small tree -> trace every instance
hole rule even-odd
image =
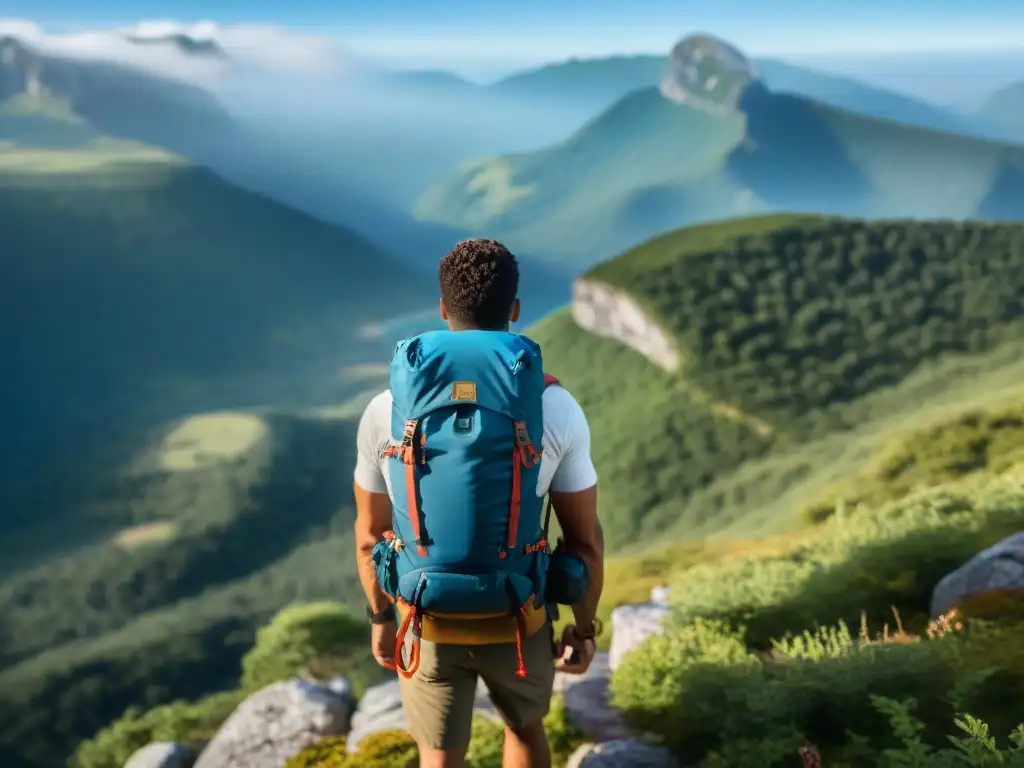
[[[343,674],[351,678],[353,673],[358,672],[357,665],[364,665],[369,652],[367,623],[356,618],[344,605],[331,602],[313,602],[288,606],[275,615],[269,624],[258,630],[255,645],[242,659],[242,685],[250,691],[290,677],[298,677],[322,682]]]

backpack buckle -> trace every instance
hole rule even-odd
[[[516,441],[518,445],[525,447],[529,445],[530,441],[525,422],[516,422],[515,427]]]
[[[414,444],[415,434],[418,424],[418,420],[407,420],[404,425],[403,436],[401,446],[408,448],[412,448]]]

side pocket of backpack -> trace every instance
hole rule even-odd
[[[585,563],[579,556],[565,551],[564,546],[560,543],[552,555],[547,576],[547,599],[551,602],[562,605],[572,605],[581,601],[585,598],[589,585],[589,577]]]
[[[382,541],[375,545],[371,553],[375,568],[378,583],[382,591],[392,599],[396,598],[398,590],[397,555],[395,547],[396,539],[392,537]]]
[[[536,608],[546,604],[549,605],[553,602],[549,599],[549,589],[548,577],[551,559],[550,552],[545,548],[534,552],[530,575],[535,591],[535,597],[534,602]]]

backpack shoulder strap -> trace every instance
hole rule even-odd
[[[542,529],[543,533],[543,538],[547,541],[552,511],[552,504],[549,491],[548,495],[543,523]],[[545,391],[548,387],[555,386],[561,386],[560,381],[554,376],[544,372],[544,377]]]

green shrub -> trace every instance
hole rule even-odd
[[[413,739],[403,731],[395,729],[371,734],[363,739],[354,753],[348,754],[346,750],[346,739],[342,737],[327,737],[301,751],[287,761],[285,768],[414,768],[418,765],[419,757],[417,748]]]
[[[947,737],[950,745],[938,749],[921,740],[926,725],[914,714],[918,702],[911,698],[899,701],[879,696],[871,696],[871,702],[876,711],[887,717],[898,746],[875,752],[866,739],[857,739],[842,757],[831,761],[828,768],[916,768],[993,768],[998,765],[1007,768],[1022,768],[1024,764],[1024,725],[1018,724],[1010,734],[1007,747],[1003,750],[990,734],[988,724],[972,715],[966,714],[956,717],[953,723],[961,735]],[[744,761],[728,758],[724,752],[705,762],[705,768],[743,767]],[[820,752],[812,745],[805,745],[801,749],[809,758],[820,757]],[[804,765],[813,765],[808,758]]]
[[[851,743],[850,730],[884,745],[890,737],[888,725],[871,707],[870,695],[897,697],[911,694],[928,705],[922,717],[933,730],[944,728],[963,702],[979,703],[976,695],[989,676],[988,670],[965,670],[957,640],[883,644],[858,642],[843,625],[775,643],[773,651],[760,657],[746,651],[741,630],[703,620],[670,635],[650,640],[640,653],[631,654],[613,676],[613,702],[624,709],[632,725],[658,734],[682,760],[694,760],[718,752],[734,760],[758,743],[748,762],[727,765],[786,766],[800,744],[814,743],[828,758]],[[1024,696],[1018,694],[1010,700],[1024,702]]]
[[[389,768],[416,768],[419,763],[419,753],[415,742],[409,734],[399,730],[388,730],[369,735],[360,742],[358,750],[350,756],[345,768],[379,768],[385,766]]]
[[[658,734],[683,761],[714,757],[710,765],[737,768],[767,768],[792,765],[797,748],[814,743],[831,767],[836,760],[863,767],[865,755],[879,755],[901,744],[871,697],[898,700],[915,698],[923,744],[935,748],[945,743],[946,726],[959,713],[972,711],[1005,733],[1017,724],[1024,701],[1024,650],[1018,625],[1004,626],[979,622],[961,631],[948,631],[929,640],[896,631],[879,637],[854,636],[844,623],[774,640],[769,651],[750,651],[744,628],[699,618],[666,635],[652,638],[627,658],[612,678],[612,699],[634,726]],[[892,762],[878,765],[907,766],[919,764]]]
[[[130,708],[117,720],[78,746],[69,762],[72,768],[121,768],[132,753],[150,743],[158,741],[184,743],[197,747],[210,739],[245,696],[242,691],[230,691],[211,695],[195,702],[175,702],[143,712],[135,707]]]
[[[243,687],[251,691],[293,676],[322,681],[344,674],[354,683],[359,679],[359,669],[369,670],[368,632],[366,621],[357,619],[344,605],[328,602],[289,605],[275,615],[270,623],[258,630],[254,647],[243,657]]]
[[[958,713],[973,712],[1001,732],[1012,730],[1024,704],[1024,648],[1018,614],[1004,609],[1002,623],[971,622],[967,631],[925,640],[904,630],[925,628],[930,591],[940,578],[1024,522],[1024,492],[1019,481],[1007,477],[916,494],[879,509],[833,519],[782,554],[735,557],[694,565],[675,580],[676,616],[667,635],[651,639],[627,657],[612,679],[613,700],[633,724],[660,735],[684,760],[714,756],[737,768],[791,765],[797,748],[814,743],[827,760],[861,766],[901,744],[876,702],[913,698],[925,746],[945,746],[945,727]],[[849,631],[856,621],[892,620],[893,605],[911,617],[904,628],[897,613],[895,632],[885,626],[881,643]],[[896,761],[877,765],[908,766],[919,763]]]
[[[862,611],[873,626],[892,618],[892,606],[898,607],[909,627],[921,628],[927,615],[932,589],[941,578],[1002,537],[1024,526],[1024,486],[1010,476],[949,489],[941,487],[907,497],[897,504],[829,520],[819,531],[802,538],[785,554],[773,556],[739,556],[699,564],[677,575],[673,587],[678,622],[684,624],[700,617],[719,619],[746,626],[748,644],[766,649],[775,638],[843,620],[852,625],[860,621]]]
[[[327,737],[305,748],[286,762],[285,768],[342,768],[348,765],[348,757],[345,737]]]

